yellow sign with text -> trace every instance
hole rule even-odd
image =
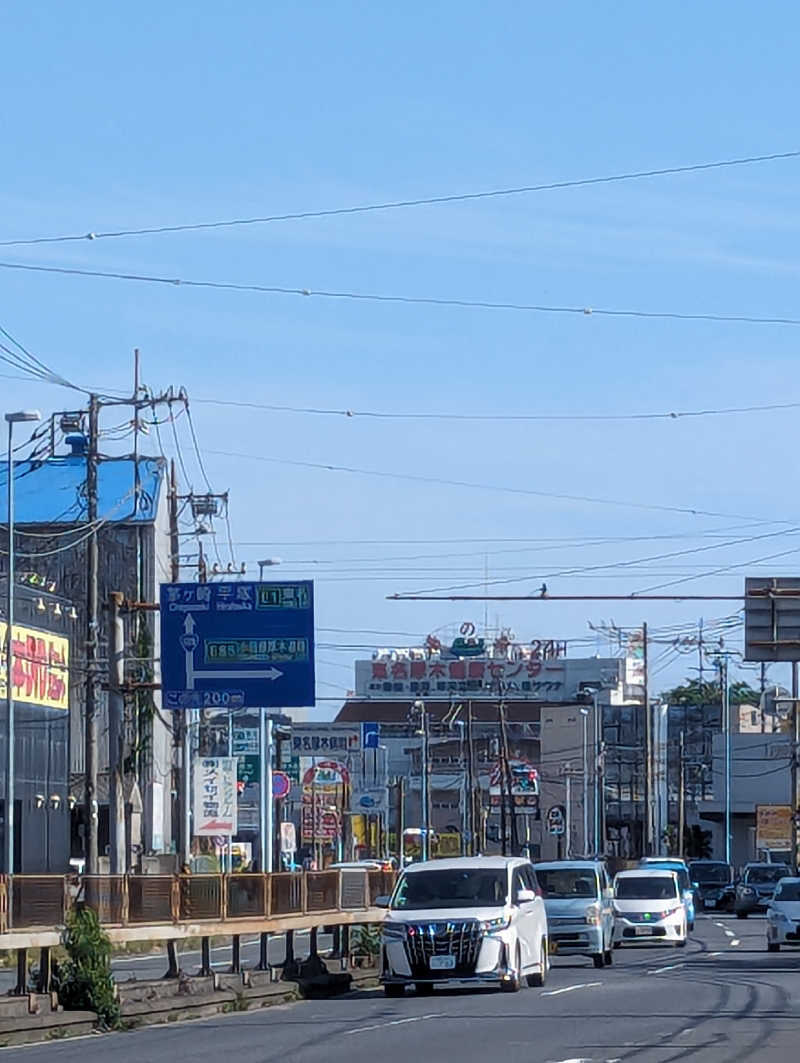
[[[51,633],[15,625],[13,627],[12,652],[12,688],[14,701],[65,711],[69,709],[69,640],[65,637]],[[0,698],[7,697],[6,686],[5,648],[7,633],[7,624],[0,621]]]

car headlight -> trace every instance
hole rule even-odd
[[[480,921],[480,929],[485,933],[491,933],[500,931],[506,929],[510,924],[510,916],[506,915],[491,919]]]
[[[612,905],[612,912],[615,917],[623,917],[625,913],[619,908],[615,905]]]
[[[585,912],[585,924],[592,926],[598,926],[601,922],[601,910],[599,905],[594,904],[589,906],[588,906]]]
[[[395,941],[404,940],[406,935],[406,929],[405,924],[388,922],[382,925],[382,936],[384,941]]]
[[[753,888],[747,887],[742,887],[741,891],[742,895],[754,895],[755,891]]]

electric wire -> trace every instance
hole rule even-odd
[[[797,327],[800,323],[800,318],[784,315],[768,316],[707,312],[662,311],[601,307],[539,304],[508,301],[494,301],[469,298],[435,297],[303,288],[283,286],[171,277],[156,275],[84,269],[51,265],[0,261],[0,269],[91,278],[98,278],[190,288],[248,293],[313,297],[330,300],[509,311],[575,316],[687,321]]]
[[[793,151],[746,156],[713,161],[636,171],[630,171],[607,175],[471,192],[412,198],[344,207],[200,222],[122,229],[109,231],[0,240],[0,246],[23,246],[186,232],[250,226],[279,222],[371,213],[426,206],[517,196],[540,192],[624,182],[793,159],[800,156],[800,151]]]

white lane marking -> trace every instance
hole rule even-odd
[[[554,996],[582,989],[597,987],[601,986],[602,982],[592,982],[573,985],[554,990],[542,992],[540,996]],[[561,1063],[566,1063],[566,1061],[561,1061]]]
[[[149,961],[153,962],[157,962],[164,957],[164,952],[155,951],[154,952],[134,957],[119,958],[111,957],[111,963],[119,965],[123,964]],[[210,949],[211,953],[231,950],[231,944],[223,946],[216,946]],[[202,950],[188,950],[184,952],[179,952],[180,956],[200,955]],[[253,939],[241,942],[242,947],[248,946],[260,943],[259,938]]]
[[[732,938],[735,936],[733,931],[728,930],[726,929],[724,932],[727,937]]]
[[[552,1063],[593,1063],[593,1060],[589,1057],[574,1057],[564,1060],[556,1061],[552,1061]]]
[[[678,1036],[685,1036],[693,1032],[694,1028],[692,1026],[681,1031]]]
[[[740,940],[738,939],[734,939],[730,941],[730,945],[733,947],[739,946],[740,944]]]
[[[396,1026],[423,1021],[435,1018],[442,1017],[442,1013],[437,1013],[405,1018],[365,1026],[344,1031],[345,1035],[350,1035],[377,1030],[378,1029]]]
[[[713,953],[708,953],[706,954],[706,958],[715,958],[719,957],[724,954],[720,952],[711,952]]]
[[[724,928],[725,924],[721,922],[718,921],[714,923],[717,927]]]
[[[664,972],[680,968],[686,965],[682,962],[661,967],[657,969],[651,970],[647,973],[651,975],[663,973]]]

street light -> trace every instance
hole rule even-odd
[[[259,569],[259,581],[263,581],[263,571],[265,567],[273,567],[281,564],[281,558],[266,558],[257,562]]]
[[[6,655],[6,700],[7,704],[6,739],[7,743],[5,813],[5,872],[10,875],[14,873],[14,812],[15,790],[14,782],[15,764],[15,741],[12,654],[13,640],[12,636],[14,613],[14,489],[12,437],[14,424],[41,421],[40,411],[19,411],[4,414],[8,427],[7,513],[8,531],[7,606]]]
[[[583,765],[582,792],[583,827],[583,844],[584,852],[587,856],[589,852],[588,845],[588,833],[589,829],[588,820],[588,757],[587,734],[587,725],[589,710],[581,706],[580,711],[582,718],[582,743]]]

